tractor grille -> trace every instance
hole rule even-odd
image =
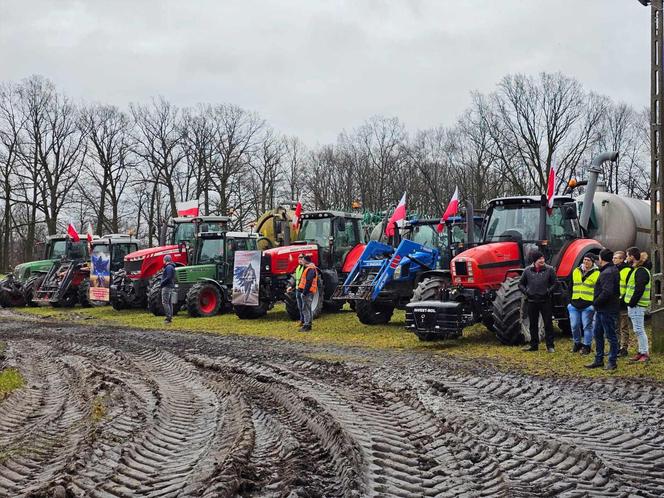
[[[455,272],[456,276],[468,276],[468,265],[466,261],[456,261],[455,264]]]
[[[137,260],[127,261],[125,259],[124,268],[127,273],[131,273],[138,272],[141,270],[143,261],[141,258],[141,260]]]

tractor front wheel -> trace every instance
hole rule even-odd
[[[202,282],[194,285],[187,294],[186,299],[186,304],[189,315],[193,317],[208,317],[217,315],[220,311],[223,302],[222,295],[218,287],[212,283],[208,282]]]
[[[516,345],[525,343],[530,341],[530,323],[527,310],[527,304],[521,291],[518,287],[519,281],[518,276],[504,281],[496,292],[496,296],[492,304],[493,310],[493,328],[499,341],[504,344],[509,345]],[[544,325],[540,315],[538,327],[540,340],[544,337]]]
[[[36,275],[29,278],[26,282],[23,287],[23,294],[26,304],[31,307],[35,307],[38,305],[33,300],[35,291],[41,287],[44,277],[43,273],[42,275]]]
[[[361,323],[368,325],[380,325],[389,323],[394,310],[394,306],[383,304],[377,304],[373,302],[365,300],[358,300],[356,303],[356,313]]]
[[[418,284],[413,293],[411,300],[411,302],[428,301],[432,300],[437,301],[441,300],[441,290],[449,286],[451,281],[447,278],[439,277],[429,277],[431,278],[426,278]]]
[[[237,317],[241,319],[256,319],[261,317],[267,314],[268,309],[268,305],[264,302],[260,302],[259,306],[234,305],[234,310]]]

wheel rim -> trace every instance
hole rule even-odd
[[[206,288],[201,292],[199,296],[200,308],[202,312],[207,314],[213,312],[217,305],[217,296],[215,292],[210,288]]]

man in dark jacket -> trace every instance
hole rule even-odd
[[[596,354],[594,362],[586,366],[586,368],[598,368],[604,366],[604,337],[608,339],[610,346],[609,359],[605,370],[615,370],[617,366],[617,361],[619,344],[616,329],[617,320],[620,309],[620,280],[618,268],[612,263],[613,252],[604,248],[600,253],[599,258],[600,274],[595,287],[593,305],[595,309],[595,318],[594,335],[596,350]]]
[[[162,304],[164,309],[165,317],[165,323],[171,323],[173,315],[173,306],[172,301],[175,290],[175,266],[172,262],[172,259],[170,255],[166,255],[163,260],[164,264],[160,285],[161,289]]]
[[[527,267],[522,274],[519,284],[519,288],[526,297],[528,312],[530,336],[530,346],[523,351],[537,351],[539,347],[539,320],[540,314],[544,323],[546,344],[548,353],[554,353],[554,337],[552,319],[552,305],[551,298],[558,282],[553,267],[546,265],[544,255],[539,251],[535,251],[532,255],[533,264]]]

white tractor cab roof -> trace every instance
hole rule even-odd
[[[196,235],[202,238],[220,238],[222,237],[229,238],[248,239],[246,238],[257,239],[260,237],[260,234],[253,232],[230,231],[228,232],[200,232]]]
[[[174,223],[189,223],[193,222],[202,223],[208,222],[219,223],[227,223],[230,221],[230,217],[226,216],[199,216],[195,217],[175,217],[170,220]]]

